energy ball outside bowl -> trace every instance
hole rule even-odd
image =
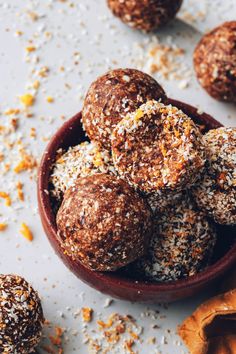
[[[201,211],[198,211],[192,203],[187,198],[167,209],[166,211],[155,218],[154,232],[150,244],[147,256],[133,264],[131,269],[142,278],[154,281],[173,281],[191,276],[196,274],[205,268],[210,262],[216,240],[216,234],[214,226],[208,220]]]
[[[221,101],[236,102],[236,21],[230,21],[232,22],[227,22],[211,31],[211,32],[203,36],[203,37],[197,46],[194,53],[194,64],[197,77],[203,88],[214,98]]]
[[[193,188],[192,192],[198,207],[206,213],[210,217],[214,219],[216,223],[230,225],[236,225],[236,128],[222,128],[210,130],[207,134],[204,135],[204,141],[207,153],[207,169],[202,181],[197,186]]]
[[[132,186],[146,193],[157,193],[158,191],[171,190],[178,192],[189,187],[197,181],[204,169],[205,161],[205,149],[202,140],[202,135],[199,129],[189,117],[180,110],[172,105],[168,105],[152,100],[139,107],[139,109],[130,114],[118,123],[112,134],[112,152],[114,164],[120,176],[128,180]]]
[[[108,6],[112,10],[113,14],[119,18],[125,23],[132,27],[148,32],[153,31],[164,25],[174,18],[181,6],[183,0],[117,0],[107,0]]]
[[[141,105],[147,101],[153,99],[157,100],[166,98],[165,92],[159,84],[150,76],[140,71],[133,69],[118,69],[110,71],[93,82],[89,89],[84,102],[82,113],[82,119],[84,128],[89,138],[108,150],[110,150],[110,139],[112,131],[119,121],[129,113],[135,110]]]
[[[70,148],[65,152],[61,149],[58,151],[58,155],[54,164],[53,164],[51,177],[50,180],[52,187],[51,191],[53,196],[60,201],[63,197],[64,194],[69,187],[73,186],[77,178],[86,176],[98,173],[107,173],[116,174],[112,159],[110,154],[105,150],[99,148],[95,143],[84,142],[80,144]]]
[[[65,194],[64,199],[57,215],[58,238],[64,251],[75,260],[80,262],[86,267],[98,271],[114,271],[128,264],[144,255],[147,249],[151,233],[151,212],[144,199],[139,196],[127,182],[107,174],[97,174],[87,177],[78,179],[73,187],[69,188]]]
[[[36,347],[38,345],[42,335],[42,329],[44,321],[44,318],[40,300],[36,291],[30,286],[26,280],[16,275],[0,275],[0,353],[23,354],[27,354],[32,352]]]

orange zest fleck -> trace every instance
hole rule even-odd
[[[31,170],[36,167],[37,167],[37,163],[35,159],[32,155],[29,155],[25,153],[22,154],[22,159],[19,163],[14,169],[15,174],[16,173],[19,173],[27,170]]]
[[[22,223],[21,226],[20,232],[28,241],[32,242],[33,240],[33,235],[29,227],[24,223]]]
[[[0,231],[2,231],[7,230],[5,229],[9,226],[5,223],[0,223]]]
[[[16,183],[18,184],[16,186],[17,190],[17,194],[20,201],[24,201],[23,185],[20,181]]]
[[[84,307],[86,308],[82,308],[82,317],[84,322],[91,322],[93,313],[93,309],[92,309],[88,307]]]
[[[35,101],[35,97],[31,94],[27,93],[21,96],[20,97],[20,101],[24,106],[28,107],[33,106],[33,105]]]
[[[52,96],[48,96],[47,99],[48,104],[49,103],[53,103],[54,102],[54,98]]]
[[[25,48],[28,53],[33,52],[36,50],[36,47],[32,46],[29,46]]]
[[[12,203],[11,198],[9,194],[5,192],[1,192],[0,190],[0,198],[6,199],[5,200],[5,205],[7,206],[11,206]]]
[[[7,110],[3,113],[6,115],[18,115],[20,113],[20,109],[14,109],[12,108]]]

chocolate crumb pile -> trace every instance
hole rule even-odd
[[[231,21],[223,24],[204,36],[200,41],[195,50],[194,55],[194,64],[197,77],[200,83],[211,96],[219,100],[231,102],[236,102],[236,21]]]
[[[79,260],[88,268],[99,271],[113,271],[137,259],[145,254],[151,234],[151,213],[145,201],[130,187],[128,183],[114,176],[106,174],[98,174],[78,179],[73,187],[68,189],[57,215],[58,237],[62,246],[69,255],[75,260]]]
[[[61,148],[58,152],[58,156],[53,166],[51,177],[51,181],[53,188],[51,191],[53,196],[60,200],[61,200],[64,194],[69,187],[73,186],[75,182],[78,177],[85,177],[97,173],[107,173],[116,174],[112,161],[110,154],[105,150],[100,149],[95,143],[84,142],[80,144],[70,148],[65,153]]]
[[[130,184],[144,192],[151,193],[170,189],[179,191],[196,182],[204,168],[205,162],[205,152],[202,140],[202,136],[199,129],[189,117],[180,110],[175,107],[155,101],[150,101],[143,105],[136,111],[128,115],[121,121],[117,125],[113,132],[112,139],[112,153],[115,166],[120,175],[127,179]]]
[[[107,0],[108,6],[112,10],[113,14],[122,20],[122,21],[130,26],[146,32],[152,31],[164,25],[170,21],[176,14],[180,8],[183,0],[124,0]]]
[[[37,293],[24,279],[16,275],[0,275],[0,352],[5,354],[27,354],[33,351],[38,344],[41,338],[44,319],[41,303]]]
[[[213,218],[217,223],[222,224],[232,225],[236,224],[236,128],[217,128],[219,129],[210,130],[204,137],[208,159],[207,170],[200,184],[193,188],[193,195],[198,206],[201,210],[205,211],[208,216]]]
[[[204,216],[203,212],[197,210],[190,200],[185,197],[182,201],[172,207],[167,208],[165,212],[155,217],[154,226],[155,230],[152,237],[149,248],[147,257],[140,260],[130,269],[135,270],[144,278],[154,281],[172,281],[188,277],[194,275],[205,268],[210,262],[216,240],[216,233],[213,224]]]
[[[110,71],[93,82],[89,89],[84,102],[82,114],[82,119],[85,130],[89,138],[110,151],[110,140],[111,134],[116,124],[130,112],[132,112],[148,100],[154,99],[157,100],[166,98],[165,93],[161,86],[150,76],[140,71],[132,69],[118,69]]]

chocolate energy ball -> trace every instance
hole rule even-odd
[[[98,78],[90,87],[85,99],[82,114],[82,119],[85,130],[89,138],[110,151],[110,140],[111,134],[114,128],[121,119],[125,117],[128,113],[133,111],[148,100],[153,99],[157,100],[166,98],[165,93],[161,86],[150,76],[140,71],[132,69],[116,69],[118,70],[113,70]]]
[[[107,0],[108,6],[112,10],[113,14],[119,18],[130,26],[147,32],[155,30],[169,22],[176,14],[180,8],[183,0],[118,0]]]
[[[216,240],[216,234],[214,226],[208,220],[201,211],[197,211],[191,201],[187,198],[175,205],[156,217],[154,223],[155,223],[153,236],[152,236],[147,256],[136,262],[132,266],[132,272],[144,278],[153,281],[173,281],[194,275],[204,269],[210,262]]]
[[[207,92],[213,97],[221,101],[236,102],[236,21],[227,22],[212,31],[204,36],[203,37],[197,46],[194,53],[194,64],[197,77],[200,83]]]
[[[65,194],[64,199],[57,215],[58,238],[66,253],[75,260],[81,262],[84,266],[93,270],[102,271],[114,271],[119,268],[124,266],[145,254],[149,242],[151,231],[151,212],[145,201],[130,187],[128,183],[108,174],[97,174],[87,177],[78,179],[73,187],[69,188]]]
[[[52,190],[52,194],[56,199],[61,200],[66,190],[73,185],[78,177],[86,177],[86,176],[98,173],[107,173],[116,174],[110,154],[105,150],[100,149],[97,144],[93,143],[84,142],[80,144],[69,148],[67,152],[64,152],[61,148],[58,152],[58,155],[53,167],[51,176],[50,181],[53,187]]]
[[[167,208],[181,200],[183,197],[183,191],[177,192],[172,190],[169,190],[165,191],[159,191],[157,192],[144,194],[144,197],[146,197],[147,202],[149,205],[154,214],[156,213],[160,213],[164,212]]]
[[[206,147],[208,163],[207,164],[207,169],[202,181],[192,190],[195,200],[199,208],[203,210],[219,224],[236,225],[236,128],[217,128],[209,131],[204,137],[204,142]]]
[[[16,275],[0,275],[0,353],[23,354],[27,354],[32,352],[38,344],[41,338],[44,319],[41,303],[37,293],[24,279]]]
[[[143,105],[137,110],[129,115],[119,122],[112,134],[112,153],[115,166],[119,174],[123,177],[128,180],[131,185],[140,190],[147,193],[154,193],[165,190],[171,190],[178,192],[194,184],[204,169],[205,161],[205,149],[202,140],[202,136],[199,129],[189,117],[180,110],[172,105],[168,105],[152,100]]]

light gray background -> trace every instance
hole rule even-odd
[[[34,71],[45,65],[50,69],[48,77],[42,80],[35,104],[32,108],[35,117],[27,118],[22,114],[18,117],[20,125],[16,134],[10,138],[21,136],[31,152],[39,159],[46,145],[45,140],[51,136],[62,123],[62,115],[68,118],[81,109],[82,99],[91,81],[111,67],[137,67],[148,71],[150,63],[148,51],[158,37],[162,43],[184,48],[186,52],[179,62],[182,79],[166,79],[160,74],[156,76],[171,97],[182,99],[197,106],[228,126],[235,126],[235,107],[214,101],[201,89],[192,73],[192,51],[203,32],[229,19],[235,19],[236,9],[236,0],[214,1],[195,1],[185,0],[184,5],[176,20],[156,35],[146,35],[130,29],[121,23],[109,13],[104,0],[71,0],[66,1],[52,0],[24,0],[0,0],[0,112],[20,106],[18,96],[31,91],[28,87],[36,78]],[[104,308],[107,297],[89,288],[68,271],[54,254],[42,230],[37,209],[35,179],[31,180],[27,172],[16,177],[12,171],[3,176],[3,164],[0,163],[0,190],[8,191],[15,195],[15,181],[23,180],[26,199],[25,203],[14,202],[11,208],[6,208],[0,199],[0,221],[10,223],[7,231],[0,233],[0,273],[17,273],[26,277],[41,294],[46,318],[54,325],[59,325],[66,329],[64,344],[64,353],[87,353],[87,346],[83,344],[82,325],[80,318],[75,319],[73,313],[84,306],[91,306],[95,312],[95,318],[100,316],[105,320],[109,313],[132,314],[137,320],[139,325],[144,326],[143,343],[136,347],[140,353],[155,353],[174,354],[187,352],[175,334],[176,327],[208,294],[203,294],[189,300],[170,305],[166,308],[162,306],[151,306],[150,310],[159,310],[160,314],[155,319],[152,313],[146,314],[147,307],[140,304],[133,304],[116,300],[108,308]],[[35,237],[33,243],[28,243],[19,233],[20,225],[23,220],[31,227]],[[27,57],[25,49],[30,39],[38,49]],[[29,137],[31,127],[36,127],[37,138],[33,139]],[[147,343],[147,338],[156,336],[157,342],[154,346]],[[35,22],[29,17],[29,12],[37,13],[40,17]],[[45,99],[49,95],[54,97],[55,103],[49,104]],[[1,114],[0,124],[4,123],[8,118]],[[151,329],[152,324],[158,324],[160,329]],[[0,152],[5,149],[0,139]],[[66,67],[64,73],[59,70],[60,66]],[[16,31],[23,31],[21,36],[16,36]],[[46,328],[45,337],[52,331]],[[9,159],[14,159],[14,153],[10,154]],[[50,32],[52,36],[46,36],[44,32]],[[169,344],[163,344],[165,336]],[[202,17],[196,15],[200,12],[204,13]],[[123,354],[122,348],[116,351]],[[167,334],[167,329],[171,329],[171,333]],[[95,324],[94,320],[89,329]]]

